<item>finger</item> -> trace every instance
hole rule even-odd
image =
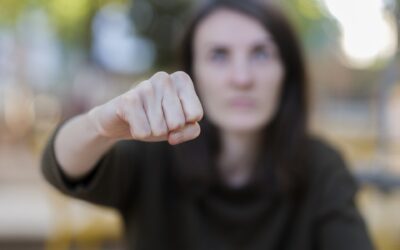
[[[156,94],[161,96],[161,106],[165,121],[169,131],[177,130],[185,125],[185,119],[182,107],[179,99],[176,93],[175,85],[172,82],[170,75],[165,72],[157,72],[150,80],[155,89]]]
[[[122,113],[121,115],[125,121],[129,123],[130,131],[133,139],[137,139],[142,140],[150,136],[151,134],[151,129],[139,95],[135,92],[128,95],[122,96],[123,107],[121,108]]]
[[[161,91],[163,92],[162,97],[162,108],[165,120],[169,131],[173,131],[182,128],[185,124],[185,116],[183,111],[181,102],[177,94],[175,87],[169,78],[168,81],[164,82],[163,86]]]
[[[195,123],[190,123],[181,129],[180,130],[171,132],[168,137],[168,141],[171,145],[175,145],[187,141],[194,139],[199,136],[201,130],[199,125],[196,121]]]
[[[154,86],[149,82],[143,85],[140,90],[141,98],[143,101],[144,109],[151,129],[152,135],[155,137],[166,136],[168,132],[168,129],[165,121],[161,103],[162,98],[161,94],[154,90]]]
[[[194,88],[193,83],[189,75],[181,71],[179,71],[172,74],[171,78],[177,87],[178,95],[181,102],[185,117],[185,120],[187,123],[200,121],[203,116],[203,109],[199,99],[196,93]]]

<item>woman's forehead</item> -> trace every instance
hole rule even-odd
[[[252,17],[234,10],[226,9],[220,9],[216,10],[200,22],[195,33],[195,43],[206,45],[234,45],[249,46],[254,44],[267,43],[273,43],[271,35],[267,29],[263,25],[263,24],[256,19]]]

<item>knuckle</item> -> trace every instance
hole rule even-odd
[[[171,78],[186,82],[190,83],[191,82],[191,78],[190,77],[186,72],[182,71],[178,71],[171,74]]]
[[[144,140],[150,137],[151,136],[151,132],[149,131],[136,131],[134,135],[134,138],[141,140]]]
[[[182,88],[189,88],[194,86],[191,78],[188,74],[182,71],[177,71],[171,75],[171,80],[172,78],[175,84],[179,84]]]
[[[169,130],[172,131],[177,130],[179,127],[180,126],[176,123],[168,123]]]
[[[185,125],[185,121],[182,119],[178,119],[176,120],[175,120],[171,122],[170,123],[169,125],[171,130],[175,130],[181,128]]]
[[[167,130],[163,128],[157,128],[159,129],[154,129],[152,134],[157,137],[162,136],[167,134]]]
[[[204,115],[203,111],[202,110],[200,111],[194,112],[188,115],[188,119],[191,121],[198,121],[202,119]]]
[[[151,81],[153,85],[154,89],[156,89],[159,91],[164,92],[164,89],[173,89],[172,79],[171,79],[170,75],[165,72],[157,72],[153,77]]]
[[[180,115],[179,119],[177,119],[177,123],[181,126],[183,127],[186,123],[186,121],[184,113],[181,113],[181,117]]]
[[[132,105],[136,105],[140,103],[140,99],[136,91],[132,91],[125,94],[120,97],[120,101],[118,102],[120,107],[121,108],[123,109],[127,107],[128,106]]]
[[[160,71],[156,73],[151,77],[151,81],[154,82],[165,81],[169,80],[170,76],[169,74],[163,71]]]
[[[150,84],[143,84],[141,87],[140,91],[143,96],[153,96],[154,94],[154,90],[152,84],[148,83]]]
[[[168,80],[168,81],[159,82],[157,85],[158,94],[159,93],[161,93],[161,96],[164,97],[166,96],[164,95],[170,95],[175,93],[175,87],[173,85],[172,81]],[[165,98],[161,98],[159,99],[163,99]]]
[[[157,121],[156,126],[151,130],[153,130],[152,132],[154,136],[160,136],[164,135],[168,133],[168,129],[167,129],[165,124],[163,120],[159,119],[159,121]]]

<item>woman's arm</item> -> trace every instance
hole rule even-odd
[[[68,121],[59,128],[50,140],[44,152],[42,160],[42,170],[47,180],[66,194],[104,205],[116,206],[121,203],[125,193],[132,181],[131,176],[137,169],[142,156],[140,152],[143,147],[143,142],[167,141],[173,145],[197,138],[200,132],[199,121],[204,113],[189,76],[182,72],[178,72],[171,75],[162,72],[156,74],[150,79],[141,83],[134,88],[102,105],[93,108],[90,112],[75,117]],[[116,197],[116,193],[121,197]]]
[[[150,79],[141,83],[133,89],[102,105],[96,107],[87,113],[73,118],[61,127],[55,139],[55,155],[67,177],[73,180],[79,179],[91,171],[98,160],[107,151],[120,139],[131,139],[143,141],[163,141],[168,140],[172,145],[196,138],[200,132],[200,128],[197,122],[201,119],[203,112],[189,75],[182,72],[177,72],[171,75],[159,72]]]
[[[77,180],[88,174],[99,160],[101,156],[113,146],[117,140],[113,138],[106,137],[100,134],[89,114],[91,113],[86,113],[73,118],[65,123],[59,130],[56,135],[54,145],[55,155],[59,163],[64,174],[71,180]]]

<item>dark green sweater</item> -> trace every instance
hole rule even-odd
[[[311,155],[307,190],[304,197],[300,203],[295,203],[284,196],[269,190],[257,190],[250,184],[236,190],[218,182],[211,186],[194,194],[178,185],[173,173],[174,165],[179,164],[174,154],[174,148],[166,143],[148,143],[133,141],[122,141],[116,144],[98,163],[94,171],[79,182],[72,183],[65,178],[55,157],[53,136],[44,152],[42,164],[42,168],[45,178],[63,193],[90,202],[115,208],[121,213],[124,223],[128,248],[138,250],[230,250],[234,249],[249,250],[269,249],[274,250],[369,250],[373,248],[364,223],[354,204],[354,197],[356,193],[356,185],[339,154],[335,150],[318,140],[311,140]]]

